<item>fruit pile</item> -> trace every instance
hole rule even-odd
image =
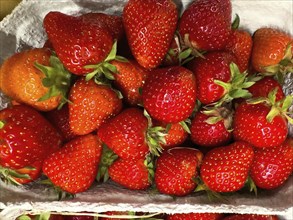
[[[53,11],[44,16],[43,27],[49,39],[42,48],[34,48],[14,54],[3,62],[0,72],[0,90],[11,99],[11,105],[0,112],[0,176],[3,181],[12,184],[24,184],[35,181],[52,185],[57,189],[72,194],[87,191],[94,182],[105,182],[110,179],[121,186],[133,190],[143,190],[154,188],[160,193],[175,196],[184,196],[204,189],[209,195],[218,197],[220,193],[231,193],[241,190],[248,184],[252,191],[258,188],[268,190],[280,187],[291,176],[293,169],[293,140],[288,131],[288,123],[293,123],[290,108],[292,104],[293,96],[284,94],[282,87],[293,71],[292,49],[293,39],[291,35],[275,27],[261,27],[253,33],[247,32],[240,24],[240,19],[237,15],[232,23],[231,0],[195,0],[181,14],[172,0],[129,0],[125,5],[121,16],[93,12],[75,16]]]

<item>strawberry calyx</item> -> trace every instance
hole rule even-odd
[[[0,166],[0,179],[4,181],[5,183],[18,186],[21,185],[18,181],[15,180],[15,178],[22,179],[31,179],[31,177],[27,174],[20,173],[15,170],[8,168]],[[22,169],[31,170],[35,170],[35,168],[30,166],[27,166]]]
[[[254,182],[250,176],[249,175],[245,183],[244,188],[248,188],[250,192],[254,192],[255,196],[257,196],[257,187]]]
[[[231,26],[232,30],[237,30],[239,28],[240,24],[240,18],[238,14],[235,14],[235,19],[233,21]]]
[[[43,179],[38,182],[41,184],[46,185],[53,188],[53,189],[57,195],[58,202],[59,201],[65,199],[71,199],[75,197],[75,194],[70,193],[63,190],[59,187],[53,184],[53,182],[49,179]]]
[[[60,109],[63,105],[69,101],[67,98],[67,94],[71,85],[71,78],[72,74],[68,71],[65,68],[59,59],[55,54],[52,54],[49,59],[50,66],[46,66],[38,63],[39,62],[35,62],[35,67],[45,74],[45,78],[43,78],[42,82],[43,86],[49,88],[49,91],[38,100],[39,102],[44,101],[49,99],[49,98],[61,95],[61,99],[60,103],[58,107]]]
[[[186,47],[190,49],[191,49],[191,53],[193,56],[194,57],[199,57],[204,59],[205,58],[203,54],[207,51],[199,51],[194,43],[190,42],[189,38],[189,34],[185,34],[183,38],[183,43],[184,47]]]
[[[222,106],[225,103],[231,102],[233,100],[239,98],[244,98],[246,99],[251,97],[253,95],[246,89],[252,86],[256,81],[260,79],[260,77],[248,77],[248,72],[244,71],[246,72],[241,73],[238,67],[233,61],[230,65],[230,69],[231,75],[230,81],[226,82],[225,82],[218,80],[214,80],[214,83],[224,88],[224,94],[222,98],[220,100],[212,104],[216,107]]]
[[[265,67],[264,70],[266,71],[264,74],[264,75],[269,76],[274,76],[277,81],[282,84],[284,84],[284,81],[286,74],[293,72],[293,60],[292,47],[292,43],[289,43],[286,48],[284,56],[281,61],[277,64]]]
[[[149,174],[148,175],[148,179],[150,183],[151,183],[155,182],[152,180],[154,180],[155,172],[154,159],[154,155],[150,154],[148,154],[145,159],[144,162],[144,164],[147,168]]]
[[[116,54],[117,52],[117,41],[115,41],[110,52],[103,62],[101,62],[97,64],[84,66],[85,69],[93,69],[93,71],[87,74],[86,75],[86,79],[87,81],[93,78],[94,77],[95,82],[98,84],[109,84],[109,80],[110,81],[116,80],[113,74],[119,74],[117,69],[116,66],[110,63],[111,61],[116,60],[122,62],[127,62],[129,61],[125,58]]]

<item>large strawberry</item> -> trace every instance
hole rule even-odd
[[[49,39],[53,46],[53,47],[64,66],[71,72],[78,75],[82,75],[91,72],[91,69],[84,67],[90,65],[97,64],[105,60],[112,48],[113,44],[113,39],[112,34],[108,31],[108,27],[102,24],[95,22],[92,23],[81,17],[76,17],[53,11],[47,14],[44,19],[44,26]]]
[[[225,46],[229,39],[231,32],[231,4],[230,0],[226,0],[222,1],[218,0],[198,0],[192,2],[184,12],[180,19],[179,26],[179,32],[186,45],[189,45],[190,47],[199,51],[207,51],[224,49]]]
[[[176,147],[164,151],[161,155],[157,160],[156,164],[155,177],[155,184],[159,192],[166,194],[177,196],[184,196],[190,193],[194,190],[197,185],[195,179],[198,175],[197,167],[198,168],[201,162],[202,154],[199,150],[190,148],[182,147]]]
[[[177,26],[178,13],[175,3],[171,0],[131,0],[125,5],[122,16],[126,34],[133,55],[140,65],[146,68],[154,68],[160,65],[168,50]]]
[[[195,78],[192,72],[187,69],[183,67],[177,66],[170,67],[164,68],[154,70],[150,73],[143,87],[142,93],[143,103],[144,106],[152,118],[167,123],[176,123],[184,120],[188,118],[191,114],[196,104],[196,99],[197,95],[196,88],[196,83]]]
[[[293,138],[288,138],[285,142],[278,146],[270,148],[262,148],[256,149],[255,154],[255,158],[253,162],[250,176],[254,182],[257,187],[267,189],[273,189],[278,187],[282,185],[289,177],[293,171]]]
[[[200,177],[204,184],[207,189],[216,192],[234,192],[241,189],[244,185],[248,177],[249,172],[254,156],[254,151],[252,146],[246,142],[242,142],[236,141],[229,145],[225,146],[218,147],[211,150],[204,156],[200,170]]]
[[[102,146],[98,139],[96,135],[89,134],[87,135],[78,137],[65,144],[60,150],[48,156],[44,162],[43,166],[43,170],[44,174],[48,177],[55,186],[59,187],[63,190],[72,194],[85,191],[90,187],[95,179],[102,151]]]
[[[219,213],[187,213],[185,214],[171,214],[167,215],[167,216],[166,220],[220,220],[222,219],[224,215]]]
[[[82,77],[75,82],[70,91],[69,98],[70,101],[69,106],[69,121],[70,127],[74,134],[78,135],[82,135],[87,134],[97,129],[109,118],[119,113],[122,107],[122,103],[121,99],[117,96],[116,92],[109,87],[105,85],[98,85],[92,80],[86,81],[84,77]]]

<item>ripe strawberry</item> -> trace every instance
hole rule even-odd
[[[262,27],[255,31],[253,38],[253,46],[251,58],[251,62],[252,66],[256,71],[261,72],[266,72],[268,71],[273,73],[277,72],[281,69],[286,72],[286,64],[284,64],[289,62],[280,62],[284,59],[289,61],[292,60],[293,47],[292,46],[293,42],[293,38],[287,33],[279,29],[273,28]],[[291,48],[288,48],[289,44],[291,44]],[[271,68],[275,66],[278,69]],[[279,63],[281,66],[277,67]],[[282,67],[283,63],[285,66]],[[287,53],[287,56],[284,55]],[[292,65],[291,70],[292,72]]]
[[[167,215],[167,216],[166,220],[220,220],[222,219],[224,215],[219,213],[187,213],[185,214],[177,214]]]
[[[156,186],[160,193],[162,193],[177,196],[184,196],[192,192],[195,188],[197,184],[194,179],[198,176],[197,169],[201,161],[202,153],[196,149],[181,147],[177,147],[165,150],[157,160],[155,174],[155,182]]]
[[[108,170],[109,176],[113,181],[129,189],[134,190],[143,190],[148,188],[151,184],[151,180],[149,177],[149,171],[144,159],[130,159],[126,160],[121,158],[118,158],[109,168]]]
[[[46,112],[44,115],[59,132],[62,136],[65,142],[66,142],[76,137],[77,135],[74,134],[70,127],[69,122],[69,109],[68,104],[66,104],[60,109],[56,109]]]
[[[18,169],[15,170],[15,172],[21,175],[28,175],[28,178],[22,178],[25,176],[15,177],[12,176],[12,178],[19,184],[26,184],[31,182],[37,179],[41,176],[42,170],[42,161],[37,161],[30,166],[32,167],[26,167]]]
[[[202,164],[200,168],[200,175],[201,179],[206,187],[210,190],[216,192],[234,192],[240,190],[244,185],[248,177],[248,174],[253,160],[254,154],[253,149],[251,145],[245,142],[236,141],[229,145],[220,147],[214,148],[207,153],[203,159]]]
[[[1,110],[0,114],[1,125],[0,134],[1,143],[0,148],[0,165],[14,169],[19,169],[32,166],[35,162],[42,161],[50,154],[58,150],[61,144],[61,136],[56,130],[41,114],[31,107],[24,105],[17,105]]]
[[[232,134],[229,130],[231,129],[232,119],[232,114],[228,113],[228,111],[223,108],[219,108],[218,111],[214,111],[207,113],[203,111],[197,112],[192,120],[190,129],[191,133],[191,138],[192,142],[199,146],[208,147],[217,147],[228,143],[232,138]]]
[[[12,99],[20,103],[32,106],[32,107],[41,111],[48,111],[56,108],[60,103],[65,101],[66,94],[70,85],[70,74],[63,67],[57,57],[53,56],[50,50],[45,48],[41,48],[37,49],[32,49],[17,53],[5,60],[0,70],[0,87],[3,92]]]
[[[117,95],[110,87],[103,85],[98,85],[92,80],[87,81],[83,78],[81,78],[75,82],[70,91],[69,98],[71,102],[69,105],[69,121],[70,127],[74,134],[79,135],[84,135],[89,133],[97,129],[109,118],[119,113],[122,107],[122,103]]]
[[[225,46],[229,39],[231,32],[231,4],[230,0],[221,1],[219,0],[196,0],[198,1],[193,1],[183,13],[179,22],[179,32],[186,45],[190,46],[190,47],[199,51],[203,51],[220,50],[225,48]]]
[[[76,17],[53,11],[47,14],[44,19],[44,26],[49,39],[52,43],[53,47],[64,66],[71,72],[78,75],[82,75],[91,72],[91,69],[84,67],[87,65],[97,64],[105,60],[112,48],[113,43],[113,39],[111,34],[105,26],[96,22],[91,23],[81,17]]]
[[[252,97],[268,97],[268,94],[276,88],[278,89],[276,96],[276,101],[280,101],[281,99],[285,98],[285,95],[282,88],[281,84],[271,76],[267,76],[262,79],[258,80],[255,84],[248,88],[248,90],[252,95]]]
[[[282,185],[289,177],[293,171],[293,138],[288,138],[285,142],[278,146],[270,148],[262,148],[256,149],[255,154],[255,158],[252,164],[251,174],[250,175],[256,186],[260,188],[269,189],[273,189],[278,187]]]
[[[253,146],[262,148],[265,147],[272,147],[277,146],[283,143],[287,136],[288,132],[288,128],[287,121],[293,123],[293,121],[286,113],[287,109],[291,106],[292,99],[289,95],[284,102],[275,102],[275,98],[276,90],[275,90],[269,94],[269,98],[264,98],[262,103],[257,97],[254,102],[252,99],[249,103],[245,102],[241,103],[236,109],[233,122],[233,135],[236,140],[240,140],[245,141],[253,145]]]
[[[102,151],[102,147],[96,135],[89,134],[87,135],[78,137],[72,140],[67,143],[58,151],[48,156],[44,162],[43,167],[43,172],[51,181],[54,185],[59,187],[63,190],[72,194],[85,191],[90,187],[95,179],[97,173],[97,169],[100,159]]]
[[[231,215],[226,217],[222,220],[279,220],[279,218],[277,216],[273,215],[266,215],[250,214],[233,214]]]
[[[128,60],[128,62],[114,61],[110,63],[115,66],[117,69],[117,73],[113,75],[115,79],[114,84],[121,92],[123,95],[125,101],[131,105],[135,105],[140,104],[142,103],[140,90],[142,87],[147,77],[149,71],[148,71],[142,67],[134,60]]]
[[[176,4],[170,0],[131,0],[125,5],[122,16],[126,34],[131,50],[135,58],[141,66],[148,69],[158,67],[163,60],[168,50],[177,26],[178,14]]]
[[[174,66],[170,67],[164,68],[154,70],[150,73],[143,87],[142,92],[143,105],[152,118],[167,123],[176,123],[184,120],[188,118],[191,114],[196,104],[196,99],[197,95],[196,88],[196,83],[195,78],[192,72],[185,68],[180,66]]]

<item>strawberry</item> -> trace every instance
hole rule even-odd
[[[267,189],[273,189],[278,187],[282,185],[289,177],[293,171],[293,138],[288,138],[285,142],[278,146],[270,148],[262,148],[256,149],[255,154],[255,158],[253,162],[250,176],[254,182],[257,187]]]
[[[180,19],[178,28],[181,36],[184,40],[185,44],[198,51],[203,51],[220,50],[225,48],[225,46],[229,39],[231,32],[231,4],[230,0],[221,1],[219,0],[198,0],[192,2],[183,13]]]
[[[64,66],[71,72],[78,75],[82,75],[91,72],[91,68],[85,68],[85,66],[90,65],[97,64],[105,60],[112,48],[113,44],[113,39],[108,27],[103,24],[99,24],[96,22],[89,22],[89,19],[84,19],[80,16],[76,17],[53,11],[47,14],[44,19],[44,27],[49,39],[52,43],[53,47]]]
[[[163,60],[168,50],[177,26],[178,14],[176,4],[170,0],[129,0],[124,8],[122,16],[126,34],[132,54],[141,66],[148,69],[158,67]]]
[[[211,149],[204,157],[200,169],[200,177],[206,187],[210,190],[214,192],[234,192],[240,190],[244,185],[248,177],[249,172],[253,159],[254,155],[254,151],[252,146],[245,142],[236,141],[229,145],[215,148]]]
[[[90,134],[78,137],[72,140],[67,143],[58,151],[48,156],[45,160],[42,168],[43,172],[50,180],[54,185],[60,188],[65,191],[73,194],[87,190],[92,184],[95,179],[97,173],[97,169],[100,159],[102,151],[102,146],[98,139],[96,135]]]
[[[285,95],[282,88],[281,84],[271,76],[267,76],[257,81],[255,84],[248,88],[248,90],[252,95],[252,97],[268,97],[269,92],[273,91],[276,87],[278,90],[276,96],[276,101],[280,101],[281,99],[285,98]]]
[[[167,216],[166,220],[221,220],[223,218],[223,214],[217,213],[187,213],[185,214],[173,214],[167,215]]]
[[[292,49],[293,40],[292,36],[285,32],[276,28],[262,27],[255,31],[253,38],[253,47],[251,57],[251,62],[252,66],[256,71],[264,73],[269,72],[272,74],[277,74],[277,72],[284,72],[284,73],[292,71],[292,59],[293,47]]]
[[[184,196],[190,193],[195,189],[196,185],[195,179],[198,175],[197,169],[201,161],[202,153],[196,149],[189,148],[183,147],[176,147],[167,150],[163,152],[156,162],[155,179],[154,179],[156,186],[160,193],[172,195],[177,196]]]
[[[82,215],[83,216],[79,215],[64,215],[63,218],[65,220],[94,220],[94,216],[90,216]]]
[[[129,189],[134,190],[143,190],[148,188],[151,184],[151,179],[149,179],[149,173],[147,165],[145,165],[145,160],[143,159],[136,159],[138,160],[130,159],[126,160],[121,158],[118,158],[109,168],[108,170],[109,176],[113,181]]]
[[[232,122],[232,115],[228,111],[223,108],[220,108],[216,111],[209,112],[201,111],[197,112],[192,120],[190,129],[191,133],[191,138],[192,142],[199,146],[208,147],[217,147],[229,143],[232,138],[232,134],[230,130]]]
[[[103,85],[98,85],[92,80],[87,81],[82,77],[75,82],[70,91],[69,95],[69,99],[71,103],[69,105],[69,121],[70,127],[74,134],[79,135],[84,135],[96,130],[109,118],[119,113],[122,107],[122,102],[117,95],[110,87]]]
[[[196,99],[197,95],[195,78],[192,72],[185,68],[180,66],[174,66],[170,67],[158,69],[151,71],[143,87],[142,91],[142,95],[143,103],[144,107],[153,119],[167,123],[176,123],[184,120],[188,118],[191,114],[196,104]]]
[[[273,215],[266,215],[250,214],[233,214],[231,215],[226,217],[222,220],[279,220],[279,218],[277,216]]]
[[[118,61],[115,60],[110,63],[115,66],[117,70],[117,73],[113,75],[115,79],[114,84],[121,92],[123,96],[125,101],[129,104],[133,106],[134,105],[140,104],[142,103],[140,90],[142,87],[147,77],[149,71],[140,66],[135,60],[128,60],[128,62],[124,62]]]
[[[38,49],[32,49],[16,53],[5,60],[0,70],[0,87],[3,92],[12,99],[20,103],[32,106],[34,108],[41,111],[48,111],[56,108],[60,103],[65,103],[67,94],[70,84],[70,80],[71,74],[66,71],[56,56],[52,56],[52,52],[46,48],[40,48]]]
[[[254,146],[262,148],[265,147],[273,147],[282,144],[285,140],[288,134],[288,121],[293,124],[293,120],[287,114],[287,109],[291,106],[292,100],[291,96],[286,97],[286,99],[281,102],[276,102],[276,90],[272,90],[274,91],[270,92],[268,98],[258,98],[247,101],[240,104],[236,109],[233,122],[233,135],[236,140],[240,140],[248,142]]]

